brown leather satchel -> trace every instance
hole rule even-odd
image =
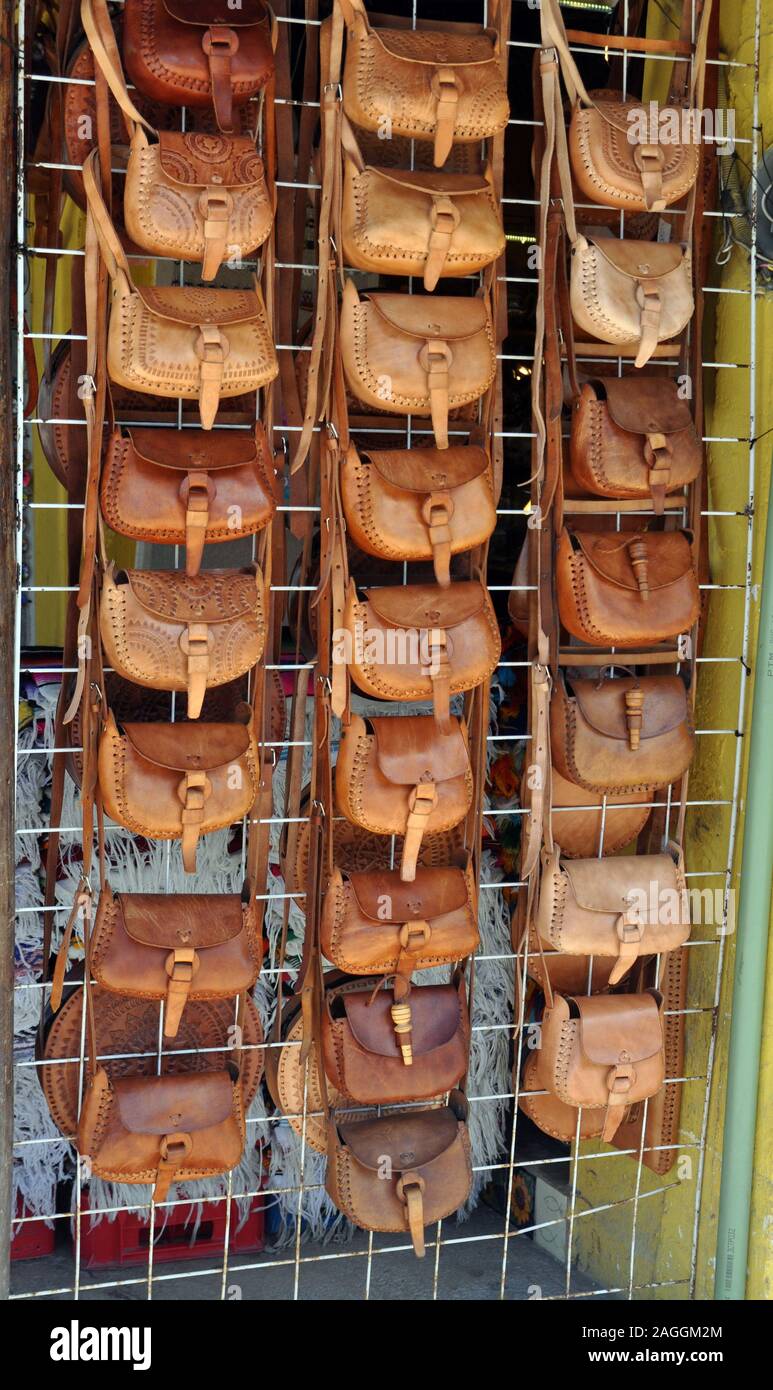
[[[337,0],[347,27],[347,43],[343,85],[343,108],[351,121],[366,130],[384,131],[419,140],[434,140],[434,165],[442,167],[454,142],[478,142],[504,129],[510,115],[497,30],[470,23],[418,21],[414,29],[407,20],[385,16],[377,28],[371,25],[362,0]],[[488,11],[495,24],[498,5]]]
[[[164,1038],[176,1038],[187,1003],[205,999],[231,998],[253,987],[260,971],[263,951],[259,918],[255,902],[237,894],[161,894],[113,893],[108,883],[103,884],[90,941],[90,966],[95,980],[113,993],[164,1001]]]
[[[578,858],[593,858],[603,848],[603,855],[610,855],[630,844],[644,827],[650,814],[650,792],[628,791],[614,796],[592,792],[567,780],[553,767],[550,771],[551,814],[553,819],[553,831],[565,857]]]
[[[558,678],[553,688],[550,711],[551,752],[554,765],[565,778],[593,792],[620,794],[629,791],[651,791],[679,780],[689,767],[696,747],[691,707],[684,682],[679,676],[622,677],[606,680],[602,671],[597,680]]]
[[[257,796],[259,787],[258,751],[252,726],[246,723],[125,723],[119,728],[111,711],[107,713],[99,743],[98,766],[99,785],[106,813],[125,828],[151,838],[181,840],[183,864],[187,872],[195,872],[197,846],[200,835],[226,827],[246,816]]]
[[[461,975],[454,984],[415,986],[403,1000],[391,989],[375,988],[371,981],[349,983],[326,991],[321,1026],[322,1057],[327,1077],[341,1097],[356,1104],[375,1105],[420,1101],[445,1094],[457,1085],[466,1072],[470,1032],[464,981]]]
[[[408,980],[413,972],[463,959],[475,951],[478,944],[476,885],[470,860],[465,867],[417,867],[414,880],[407,886],[396,871],[385,869],[346,873],[335,867],[325,894],[320,927],[321,948],[323,955],[341,969],[356,975],[396,975]]]
[[[271,520],[276,508],[272,463],[263,425],[257,423],[254,431],[218,430],[114,429],[108,440],[101,472],[101,507],[105,521],[116,533],[142,541],[186,546],[186,575],[198,575],[204,544],[240,539],[258,532]]]
[[[689,631],[699,616],[700,597],[689,532],[572,532],[564,528],[558,542],[555,567],[558,610],[561,621],[572,635],[591,645],[630,648],[650,646]]]
[[[83,171],[90,216],[113,285],[107,343],[107,368],[112,381],[127,388],[160,396],[198,400],[203,429],[211,429],[221,399],[261,388],[278,375],[278,365],[257,280],[252,290],[226,290],[207,287],[169,286],[135,286],[126,256],[109,218],[94,176],[95,151],[86,161]]]
[[[574,401],[568,474],[578,489],[595,495],[617,498],[652,498],[656,513],[662,513],[666,494],[679,491],[696,479],[702,467],[702,450],[687,402],[680,398],[676,382],[664,377],[601,377],[585,383]]]
[[[344,615],[344,628],[351,653],[349,664],[351,676],[362,691],[378,699],[410,701],[432,699],[436,724],[445,733],[451,729],[450,696],[471,689],[492,675],[502,653],[497,621],[486,586],[479,580],[455,583],[446,588],[435,585],[406,585],[369,589],[366,598],[359,599],[353,579],[349,584]]]
[[[248,671],[261,659],[265,645],[268,599],[262,575],[255,565],[241,571],[208,571],[191,577],[172,571],[117,570],[109,564],[103,578],[100,605],[100,631],[107,661],[122,677],[154,689],[187,691],[187,718],[198,719],[207,688],[227,683]]]
[[[124,10],[123,54],[131,82],[148,97],[177,106],[213,107],[220,129],[228,133],[233,129],[234,109],[260,92],[274,72],[270,11],[262,0],[241,0],[237,7],[224,0],[126,0]]]
[[[578,1139],[601,1138],[605,1117],[602,1111],[585,1107],[581,1109],[567,1104],[549,1091],[541,1080],[540,1067],[540,1049],[529,1052],[524,1066],[522,1082],[518,1097],[519,1108],[541,1131],[566,1144],[574,1143]]]
[[[629,1105],[655,1094],[663,1084],[665,1072],[661,1010],[662,997],[655,989],[639,994],[594,995],[587,997],[567,997],[556,994],[544,1013],[541,1028],[540,1074],[548,1089],[566,1104],[605,1110],[602,1139],[609,1142],[620,1124]]]
[[[505,237],[490,170],[483,174],[426,173],[414,170],[392,169],[365,162],[350,123],[342,118],[343,183],[341,234],[345,263],[376,274],[423,277],[424,290],[433,291],[440,278],[476,274],[497,260],[505,248]]]
[[[684,944],[690,933],[689,903],[681,851],[673,845],[670,853],[606,858],[601,868],[598,859],[563,860],[559,846],[542,852],[539,899],[535,923],[537,934],[558,952],[599,957],[614,957],[615,963],[607,983],[617,984],[640,956],[670,951]]]
[[[335,795],[339,812],[355,824],[384,835],[402,835],[404,839],[399,875],[404,882],[414,881],[418,857],[425,834],[449,829],[463,821],[469,810],[474,790],[465,723],[452,717],[450,733],[442,733],[430,716],[383,717],[366,719],[354,714],[342,735],[335,771]]]
[[[466,1098],[456,1090],[447,1105],[366,1119],[340,1120],[333,1113],[328,1124],[328,1159],[325,1187],[336,1206],[358,1226],[371,1231],[410,1232],[415,1253],[420,1259],[425,1253],[425,1227],[455,1213],[469,1197],[472,1179]]]
[[[491,462],[485,450],[474,446],[453,445],[442,451],[430,448],[403,450],[358,450],[351,444],[343,460],[340,473],[342,501],[349,535],[360,550],[390,560],[407,561],[433,560],[436,580],[442,585],[450,584],[450,557],[484,544],[496,527],[496,510]]]
[[[340,315],[340,349],[347,385],[357,399],[383,412],[431,417],[437,448],[447,449],[449,410],[476,401],[485,394],[495,377],[496,351],[490,310],[487,297],[466,298],[375,293],[359,294],[353,280],[346,280]]]

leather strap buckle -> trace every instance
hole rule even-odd
[[[455,512],[454,500],[446,490],[431,492],[425,499],[421,508],[421,516],[428,529],[433,558],[436,580],[441,587],[446,587],[450,584],[451,536],[450,522]]]
[[[410,815],[425,818],[429,816],[437,804],[437,791],[434,782],[420,783],[413,787],[409,795],[409,809]]]
[[[232,29],[225,26],[212,26],[202,35],[202,48],[207,57],[214,53],[218,56],[234,55],[239,49],[239,38],[237,33]]]
[[[424,920],[419,922],[405,923],[401,926],[399,934],[399,942],[402,950],[415,954],[428,945],[432,934],[430,924]]]
[[[210,364],[216,364],[221,365],[230,352],[230,343],[217,324],[202,324],[200,328],[200,332],[195,344],[196,355],[203,365]]]
[[[662,145],[644,144],[638,144],[634,146],[633,155],[634,164],[639,171],[648,173],[662,171],[665,165],[665,154]]]
[[[192,1153],[193,1143],[191,1136],[185,1132],[162,1135],[160,1143],[160,1152],[164,1163],[174,1163],[179,1164]]]
[[[433,232],[437,232],[450,238],[460,223],[461,215],[457,206],[447,194],[435,194],[430,212],[430,222]]]
[[[210,655],[214,647],[215,639],[210,625],[205,622],[191,622],[181,634],[179,640],[179,645],[183,653],[187,658],[187,675],[188,717],[195,720],[200,715],[210,672]]]
[[[607,1086],[611,1104],[622,1103],[622,1098],[628,1094],[635,1079],[635,1070],[626,1053],[622,1053],[620,1062],[610,1068],[607,1074]]]
[[[455,505],[449,493],[445,491],[431,492],[425,499],[422,505],[421,512],[422,518],[430,530],[443,528],[447,529],[455,511]]]
[[[396,1188],[396,1195],[402,1203],[407,1203],[407,1189],[414,1188],[423,1194],[426,1189],[426,1181],[422,1175],[412,1170],[401,1174],[397,1181]]]
[[[188,473],[183,479],[179,488],[179,496],[185,508],[186,575],[193,577],[199,572],[209,519],[210,507],[217,493],[217,488],[208,472],[197,470]]]

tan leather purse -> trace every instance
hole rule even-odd
[[[581,1109],[568,1105],[547,1089],[541,1080],[540,1067],[540,1049],[529,1052],[524,1066],[522,1082],[518,1097],[519,1107],[540,1130],[565,1144],[572,1144],[578,1139],[600,1138],[604,1123],[603,1112],[585,1107]]]
[[[454,1213],[466,1202],[471,1188],[472,1172],[465,1097],[458,1091],[452,1093],[449,1105],[365,1119],[339,1120],[333,1113],[328,1124],[328,1159],[325,1187],[334,1204],[355,1224],[367,1230],[410,1233],[415,1253],[420,1259],[425,1253],[425,1227]]]
[[[164,1037],[176,1037],[188,1001],[231,998],[253,987],[260,971],[263,953],[260,924],[255,902],[235,894],[159,894],[113,893],[109,884],[103,884],[90,940],[90,966],[95,981],[116,994],[164,1001]]]
[[[655,1094],[663,1084],[665,1073],[661,995],[655,989],[639,994],[594,995],[585,998],[556,995],[542,1017],[539,1072],[547,1088],[567,1105],[604,1110],[603,1139],[609,1143],[630,1105]]]
[[[347,384],[354,397],[381,412],[431,417],[437,448],[447,449],[449,410],[476,401],[485,394],[495,377],[496,353],[491,315],[487,299],[371,293],[359,295],[352,279],[345,281],[340,320],[341,355]]]
[[[469,1027],[464,981],[461,975],[455,984],[415,986],[402,1002],[392,989],[379,988],[374,992],[372,981],[356,982],[326,991],[321,1026],[322,1055],[327,1078],[343,1099],[366,1106],[419,1101],[443,1095],[457,1085],[467,1070]]]
[[[81,0],[81,16],[94,56],[127,123],[130,141],[124,196],[124,224],[129,237],[138,247],[155,255],[202,262],[202,281],[212,280],[225,259],[244,259],[264,243],[272,227],[273,213],[261,159],[251,136],[229,136],[188,131],[156,131],[134,104],[126,88],[117,43],[104,0]]]
[[[593,792],[620,794],[629,791],[651,791],[679,780],[688,768],[696,748],[691,708],[684,681],[679,676],[666,676],[605,678],[602,671],[597,680],[571,679],[571,693],[565,678],[557,680],[553,688],[550,711],[550,735],[553,764],[565,778]]]
[[[354,714],[342,734],[335,771],[335,793],[338,811],[356,825],[381,834],[404,836],[400,873],[401,880],[412,883],[416,874],[417,860],[425,834],[451,829],[465,818],[472,802],[473,788],[466,724],[453,717],[450,732],[442,733],[430,716],[407,716],[364,719]]]
[[[529,925],[527,936],[528,950],[526,965],[528,974],[546,995],[552,989],[562,994],[593,994],[606,990],[609,985],[609,978],[616,964],[612,958],[595,957],[556,951],[550,942],[539,935],[532,920]],[[514,940],[516,951],[521,943]],[[599,862],[596,858],[597,871]]]
[[[342,120],[343,181],[341,234],[345,264],[377,274],[423,277],[424,290],[433,291],[440,278],[476,274],[497,260],[505,248],[504,232],[490,169],[484,174],[425,173],[414,170],[390,169],[365,162],[349,121]]]
[[[93,170],[96,151],[82,167],[90,215],[112,283],[111,305],[107,342],[107,366],[111,381],[129,389],[160,396],[198,400],[202,428],[212,428],[220,399],[259,389],[278,375],[278,365],[266,318],[262,296],[256,280],[253,290],[229,290],[181,286],[144,287],[133,284],[128,261],[99,194]]]
[[[186,575],[198,574],[204,545],[242,538],[260,531],[271,520],[276,508],[272,463],[263,426],[258,423],[253,431],[229,430],[114,429],[108,440],[102,467],[100,489],[102,515],[116,533],[141,541],[185,546]]]
[[[438,584],[450,584],[450,557],[484,544],[493,532],[497,520],[491,463],[485,450],[474,446],[453,445],[442,451],[430,448],[403,450],[358,450],[350,444],[341,466],[341,494],[348,532],[360,551],[387,559],[406,562],[432,559]]]
[[[663,377],[602,377],[584,383],[573,404],[568,476],[580,490],[600,496],[619,498],[652,498],[656,514],[663,511],[666,494],[679,491],[696,479],[702,467],[702,450],[687,402],[680,398],[676,382]]]
[[[650,814],[650,793],[630,791],[617,795],[606,796],[592,792],[567,780],[553,767],[550,771],[550,792],[554,834],[566,858],[590,858],[598,855],[603,840],[603,854],[609,855],[629,845],[644,827]]]
[[[154,689],[187,691],[187,718],[199,717],[206,690],[240,677],[261,659],[266,636],[267,599],[263,578],[256,566],[240,571],[207,571],[192,578],[173,571],[116,570],[109,564],[103,578],[100,603],[100,631],[107,661],[124,678]]]
[[[112,713],[108,712],[100,739],[98,759],[99,785],[107,815],[134,833],[152,838],[181,840],[183,864],[187,872],[195,871],[197,846],[200,835],[226,827],[246,816],[257,796],[259,787],[258,751],[251,723],[126,723],[119,728]]]
[[[343,85],[343,109],[350,120],[363,129],[434,142],[434,164],[442,167],[454,142],[476,142],[492,136],[505,128],[509,115],[506,84],[496,29],[469,23],[420,21],[413,28],[408,21],[386,16],[377,27],[371,25],[362,0],[337,0],[348,30]],[[490,6],[489,17],[496,24],[498,5]]]
[[[571,532],[565,528],[558,541],[555,568],[558,609],[561,622],[572,635],[591,645],[633,648],[642,645],[650,646],[689,631],[699,616],[700,597],[689,532]]]
[[[414,880],[407,886],[396,871],[386,869],[346,873],[335,867],[325,894],[320,926],[321,949],[324,956],[343,971],[364,975],[397,975],[407,979],[416,971],[460,960],[474,952],[478,944],[476,884],[470,860],[465,867],[417,867]]]
[[[378,699],[410,701],[432,699],[437,727],[446,733],[451,729],[450,696],[471,689],[489,677],[500,659],[501,645],[498,626],[486,585],[477,580],[454,583],[445,589],[435,585],[406,585],[369,589],[366,598],[359,599],[353,579],[349,584],[344,615],[344,628],[351,653],[349,670],[361,691]]]
[[[690,936],[689,903],[681,851],[673,845],[670,853],[636,856],[626,855],[605,859],[602,869],[597,859],[562,860],[559,845],[542,853],[539,899],[535,924],[538,935],[558,952],[615,959],[608,981],[611,986],[619,982],[641,955],[656,954],[679,948]]]

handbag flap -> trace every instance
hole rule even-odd
[[[393,627],[407,629],[451,629],[475,616],[483,610],[486,600],[486,591],[478,581],[461,581],[444,588],[434,584],[393,586],[369,590],[367,594],[368,605],[383,624]]]
[[[597,249],[607,262],[620,272],[635,279],[653,280],[668,275],[682,265],[685,259],[684,247],[678,242],[661,243],[617,239],[611,236],[587,236],[588,242]]]
[[[482,175],[471,173],[450,174],[441,172],[427,172],[385,168],[368,164],[367,168],[370,173],[391,183],[426,194],[441,194],[452,198],[485,193],[492,189],[489,181]]]
[[[158,131],[160,165],[164,174],[171,182],[193,187],[244,188],[258,185],[264,180],[264,165],[250,136],[226,136],[219,133]]]
[[[362,457],[372,465],[385,482],[396,488],[425,495],[434,490],[452,490],[485,473],[490,463],[485,450],[475,446],[451,445],[446,451],[429,448],[388,451],[362,451]]]
[[[604,393],[610,418],[620,429],[636,434],[655,433],[671,434],[689,428],[693,423],[688,401],[679,398],[677,383],[667,378],[647,377],[642,378],[624,377],[591,382],[598,395]]]
[[[672,901],[679,905],[681,918],[680,881],[677,866],[672,856],[666,853],[657,855],[606,857],[601,872],[598,859],[561,860],[561,869],[569,881],[576,905],[586,911],[614,914],[623,913],[630,906],[636,908],[639,919],[645,923],[659,924],[661,917],[671,920],[672,892],[678,896]],[[665,891],[669,896],[665,900],[659,896]]]
[[[660,736],[677,728],[687,720],[687,692],[683,681],[677,675],[660,677],[626,678],[604,680],[600,685],[590,679],[576,679],[572,681],[572,692],[586,724],[605,737],[627,742],[628,738],[625,699],[626,691],[640,689],[644,696],[641,717],[640,738],[647,739]]]
[[[170,950],[183,946],[198,950],[213,947],[236,938],[243,929],[243,902],[238,894],[131,894],[115,894],[115,902],[127,935],[138,944]]]
[[[376,24],[380,16],[370,15],[371,29],[390,56],[430,65],[434,67],[448,65],[463,66],[495,60],[493,31],[475,23],[455,22],[442,29],[436,26],[438,21],[419,21],[415,29],[408,27],[391,27],[396,22],[393,16],[384,17],[390,28]]]
[[[459,720],[454,717],[449,733],[439,732],[433,716],[416,716],[382,717],[369,720],[375,739],[377,765],[384,778],[392,784],[410,787],[423,782],[441,782],[465,775],[469,768],[469,757],[466,738]]]
[[[465,907],[468,899],[466,878],[463,870],[451,867],[437,868],[417,866],[415,880],[410,883],[403,882],[395,871],[383,870],[349,874],[349,881],[360,915],[364,918],[377,924],[401,925],[413,921],[428,921]],[[384,906],[390,909],[384,917]]]
[[[250,745],[250,732],[246,725],[235,723],[204,723],[191,721],[177,724],[159,722],[122,724],[123,732],[136,753],[144,759],[159,766],[182,773],[190,771],[209,771],[242,758]]]
[[[428,985],[413,988],[409,998],[412,1028],[411,1038],[413,1051],[416,1056],[425,1055],[446,1044],[453,1038],[459,1029],[461,1014],[460,998],[454,985]],[[350,1029],[357,1043],[366,1051],[383,1057],[398,1058],[400,1054],[390,1010],[395,998],[392,991],[380,989],[374,998],[370,986],[368,989],[342,993],[341,997]]]
[[[390,326],[405,334],[422,340],[437,339],[448,341],[460,341],[469,339],[484,331],[488,322],[487,308],[483,298],[457,298],[420,295],[370,293],[361,296]]]
[[[216,623],[228,621],[247,615],[255,617],[258,594],[255,572],[206,571],[195,576],[186,576],[178,572],[127,570],[117,572],[116,581],[125,575],[132,592],[141,606],[161,619],[185,623]]]
[[[647,555],[649,587],[652,591],[664,588],[683,579],[693,572],[691,548],[685,531],[656,533],[630,533],[630,539],[643,543]],[[574,536],[586,560],[605,580],[617,586],[638,592],[638,585],[631,561],[625,533],[604,534],[574,532]]]
[[[457,1138],[459,1121],[449,1106],[434,1109],[386,1115],[364,1120],[340,1123],[338,1127],[341,1138],[357,1161],[365,1168],[383,1172],[384,1159],[388,1158],[395,1172],[423,1167],[448,1150]]]
[[[657,1055],[663,1048],[663,1031],[659,1005],[661,996],[649,991],[643,994],[629,995],[600,995],[573,998],[572,1002],[578,1011],[580,1020],[580,1047],[586,1058],[592,1063],[610,1066],[617,1064],[625,1053],[634,1064]]]
[[[212,25],[230,28],[243,27],[266,22],[266,10],[263,0],[240,0],[238,7],[231,8],[226,0],[163,0],[164,8],[171,17],[185,24],[210,27]]]
[[[262,298],[256,290],[230,290],[185,286],[142,286],[134,284],[133,291],[139,295],[149,312],[155,316],[174,322],[197,327],[206,324],[213,324],[220,327],[261,319],[263,313]]]
[[[119,1077],[112,1084],[121,1121],[127,1131],[142,1134],[158,1134],[191,1133],[221,1124],[232,1115],[234,1106],[234,1083],[228,1071],[213,1071],[160,1076]]]
[[[187,473],[193,471],[208,471],[245,466],[267,456],[267,447],[262,427],[258,425],[258,435],[249,430],[221,430],[138,428],[126,430],[134,453],[145,462],[161,467]]]

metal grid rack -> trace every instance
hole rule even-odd
[[[642,1152],[631,1151],[626,1159],[612,1151],[598,1152],[593,1144],[574,1147],[570,1158],[527,1159],[528,1166],[562,1164],[570,1173],[570,1197],[567,1217],[543,1225],[567,1223],[563,1287],[556,1298],[607,1297],[637,1298],[669,1285],[637,1279],[637,1239],[642,1208],[649,1196],[657,1196],[669,1183],[644,1190]],[[152,1238],[146,1267],[125,1276],[82,1281],[80,1242],[81,1207],[79,1197],[72,1274],[64,1283],[34,1289],[22,1288],[12,1297],[75,1298],[87,1295],[121,1297],[121,1291],[146,1289],[145,1297],[196,1297],[196,1281],[206,1281],[206,1297],[229,1298],[241,1275],[284,1269],[287,1275],[286,1297],[308,1297],[310,1268],[340,1260],[362,1260],[361,1298],[371,1297],[374,1262],[403,1257],[395,1269],[404,1269],[403,1260],[411,1257],[409,1244],[398,1237],[382,1240],[371,1235],[357,1239],[350,1245],[317,1247],[304,1244],[299,1223],[294,1243],[273,1253],[269,1250],[254,1260],[231,1255],[228,1244],[233,1202],[236,1195],[229,1179],[226,1197],[226,1231],[222,1258],[190,1263],[184,1271],[161,1272],[154,1264]],[[706,518],[733,518],[746,532],[746,569],[737,584],[703,585],[710,589],[736,589],[743,604],[741,650],[698,656],[698,669],[711,662],[726,667],[726,680],[737,679],[738,699],[735,729],[698,728],[699,739],[726,737],[736,739],[732,793],[728,801],[689,799],[688,819],[708,807],[725,807],[727,814],[724,860],[710,873],[688,874],[689,879],[712,877],[721,880],[725,890],[725,918],[735,849],[744,742],[737,732],[743,730],[749,673],[749,641],[752,597],[751,564],[754,536],[756,363],[755,358],[755,319],[757,292],[755,272],[755,232],[752,214],[752,241],[748,291],[704,286],[706,295],[741,294],[748,296],[749,322],[748,362],[703,361],[704,373],[748,370],[748,432],[734,437],[705,436],[705,442],[714,451],[726,445],[748,442],[748,473],[739,483],[737,508],[721,511],[704,510]],[[622,1204],[617,1201],[582,1207],[578,1198],[582,1164],[605,1161],[615,1157],[628,1164],[628,1195],[622,1200],[630,1212],[630,1251],[629,1278],[612,1288],[578,1288],[574,1261],[579,1222],[600,1221],[602,1233],[606,1213]],[[432,1266],[424,1297],[441,1298],[454,1276],[454,1251],[470,1243],[479,1244],[481,1257],[495,1273],[500,1297],[512,1297],[511,1241],[529,1235],[536,1227],[514,1227],[508,1217],[514,1178],[525,1165],[518,1152],[518,1089],[501,1096],[471,1096],[471,1105],[505,1101],[514,1104],[515,1121],[507,1148],[494,1166],[506,1175],[507,1205],[496,1230],[465,1233],[464,1225],[455,1229],[448,1220],[438,1225],[436,1234],[428,1232],[428,1266]],[[40,423],[36,413],[24,420],[23,407],[25,337],[40,337],[25,330],[24,309],[29,259],[49,253],[30,243],[27,198],[27,166],[19,169],[17,201],[17,362],[16,439],[18,555],[22,555],[26,523],[38,507],[66,507],[66,503],[29,503],[25,498],[22,479],[29,448],[29,429]],[[688,1295],[695,1291],[698,1219],[700,1209],[715,1042],[715,1020],[720,991],[726,939],[722,932],[714,940],[704,932],[694,933],[689,949],[714,951],[716,963],[712,996],[689,1007],[684,1013],[708,1025],[702,1065],[694,1075],[668,1078],[672,1083],[702,1086],[704,1095],[702,1127],[696,1140],[679,1148],[694,1151],[697,1158],[692,1246],[689,1277],[671,1282]],[[750,131],[739,134],[736,141],[747,148],[753,189],[759,153],[760,0],[756,0],[753,60],[748,65],[719,59],[719,66],[749,67],[753,86],[753,115]],[[28,35],[24,32],[25,6],[20,4],[17,55],[18,149],[25,149],[24,111],[28,85],[57,79],[28,72]],[[15,656],[16,708],[20,691],[22,612],[24,597],[45,591],[34,583],[19,585],[16,615],[17,646]],[[514,0],[512,49],[534,49],[536,43],[519,38],[519,12],[530,0]],[[522,814],[519,808],[486,809],[489,823]],[[501,507],[497,526],[511,529],[519,508]],[[530,366],[532,359],[527,355],[502,352],[502,362]],[[482,883],[484,891],[517,890],[518,881]],[[320,21],[298,14],[280,19],[280,23],[308,26]],[[530,217],[535,199],[506,197],[504,203],[521,206]],[[623,81],[625,87],[630,63],[640,60],[640,54],[622,53]],[[14,1152],[22,1158],[25,1146],[51,1142],[34,1136],[20,1143]],[[528,431],[504,431],[504,439],[527,441],[532,437]],[[53,749],[17,749],[19,756],[49,755]],[[629,33],[629,0],[621,0],[625,35]],[[19,824],[17,835],[44,834],[38,827]],[[534,127],[534,121],[513,118],[511,126]],[[65,826],[62,839],[79,835],[78,827]],[[302,345],[277,344],[279,351],[299,351]],[[51,1212],[52,1221],[69,1221],[69,1214]],[[250,1297],[261,1297],[260,1284],[252,1283]],[[507,280],[527,283],[529,276],[507,276]],[[649,55],[651,61],[671,61],[664,55]],[[304,1194],[303,1180],[298,1191],[298,1211]],[[721,217],[717,211],[706,211],[705,218]],[[504,736],[493,733],[489,742],[500,742]],[[295,268],[278,263],[278,273]],[[285,584],[275,586],[286,593],[293,586]],[[419,6],[412,0],[414,23]],[[527,662],[510,662],[510,666],[526,666]],[[34,673],[45,674],[47,668],[37,667]],[[528,735],[505,735],[517,740]],[[580,54],[594,51],[576,47]],[[188,1206],[188,1200],[170,1205]],[[475,1027],[486,1030],[485,1020]],[[466,6],[462,18],[470,18]],[[411,421],[406,432],[410,442]],[[181,284],[184,264],[179,267]],[[514,964],[512,954],[504,957]],[[40,914],[41,908],[27,909]]]

